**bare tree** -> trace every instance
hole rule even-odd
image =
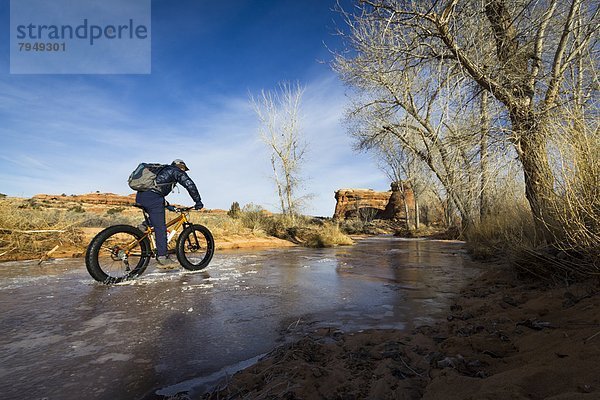
[[[307,146],[302,137],[300,125],[300,108],[304,88],[299,84],[281,83],[276,91],[262,91],[258,98],[251,96],[251,102],[260,122],[259,134],[261,138],[271,151],[271,164],[280,204],[281,211],[286,215],[293,217],[299,212],[300,204],[302,199],[297,193],[301,180],[301,168]]]
[[[448,68],[443,64],[433,67],[425,65],[413,65],[394,56],[399,40],[395,35],[390,35],[386,25],[367,16],[359,16],[352,28],[351,43],[359,55],[354,58],[338,56],[334,66],[343,78],[359,90],[349,115],[350,131],[358,140],[359,148],[372,149],[387,135],[393,135],[404,149],[425,164],[433,172],[461,217],[463,227],[472,226],[475,219],[476,198],[473,184],[479,172],[472,163],[477,147],[476,135],[462,135],[465,125],[465,118],[459,118],[460,110],[465,108],[466,90],[463,77],[455,67]]]
[[[481,125],[480,144],[480,205],[480,220],[486,217],[490,212],[490,204],[489,187],[490,183],[489,170],[489,157],[488,138],[490,134],[490,122],[488,98],[489,95],[487,91],[482,91],[480,95],[481,99],[480,108],[480,121]]]
[[[405,165],[412,160],[408,160],[409,155],[403,150],[401,146],[397,146],[390,135],[382,139],[376,146],[378,159],[379,168],[386,174],[393,184],[398,185],[398,191],[402,200],[404,207],[406,227],[407,231],[411,230],[411,214],[406,192],[407,186],[410,187],[410,175],[406,173]],[[416,194],[414,198],[416,201]]]
[[[383,137],[377,144],[375,149],[378,159],[378,163],[381,170],[394,182],[398,185],[400,195],[404,204],[404,209],[406,217],[407,230],[411,230],[412,223],[417,231],[420,227],[420,197],[428,190],[434,190],[435,188],[431,181],[431,171],[423,165],[422,161],[410,152],[405,150],[402,145],[395,136],[389,135]],[[408,189],[412,192],[413,204],[409,204],[409,200],[407,194]],[[411,207],[415,214],[411,215]]]
[[[457,116],[458,107],[446,108],[430,100],[451,94],[447,89],[458,90],[464,84],[456,80],[458,76],[488,92],[506,109],[506,136],[512,143],[522,165],[526,196],[542,238],[550,239],[555,177],[549,162],[547,144],[552,131],[553,113],[565,103],[569,103],[568,73],[571,66],[597,58],[599,4],[590,0],[538,0],[530,1],[508,0],[426,0],[422,1],[392,0],[359,0],[359,11],[353,14],[345,13],[350,29],[348,40],[353,52],[337,56],[336,67],[343,79],[356,88],[375,94],[362,107],[369,108],[393,105],[388,101],[379,103],[377,95],[383,92],[406,94],[394,99],[396,107],[402,108],[414,120],[403,124],[401,133],[414,128],[430,138],[422,143],[426,148],[414,148],[414,152],[433,165],[430,146],[439,143],[441,129],[457,134],[447,123]],[[462,215],[469,220],[469,209],[449,185],[461,181],[446,168],[444,175],[436,172]],[[400,84],[409,86],[419,82],[422,99],[391,87],[392,77]],[[584,80],[596,79],[592,68],[580,68]],[[438,147],[439,162],[448,164],[449,151]],[[433,126],[423,115],[437,116],[444,118]]]

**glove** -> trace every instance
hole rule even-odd
[[[174,212],[176,211],[176,207],[172,205],[168,204],[170,205],[165,206],[165,208],[169,211]]]
[[[202,202],[203,201],[199,201],[195,204],[194,208],[195,210],[199,210],[203,208],[204,206]]]

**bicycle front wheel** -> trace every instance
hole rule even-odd
[[[132,279],[142,274],[149,262],[151,257],[150,243],[147,237],[135,227],[127,225],[116,225],[103,230],[93,239],[88,247],[85,258],[87,270],[95,280],[108,284],[118,283],[125,280]]]
[[[210,262],[214,254],[214,240],[210,231],[205,227],[201,225],[190,225],[180,234],[177,240],[177,258],[181,265],[186,269],[195,271],[205,268]]]

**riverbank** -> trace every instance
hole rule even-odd
[[[136,226],[143,220],[140,210],[131,206],[134,200],[132,196],[120,196],[112,194],[89,194],[78,196],[65,196],[39,195],[29,199],[17,198],[0,198],[0,261],[8,261],[41,260],[49,258],[78,258],[84,255],[88,244],[97,233],[110,225],[125,224]],[[259,248],[279,248],[297,246],[291,241],[282,239],[269,235],[254,221],[249,228],[242,218],[233,219],[223,210],[191,211],[189,215],[193,223],[199,223],[209,227],[214,236],[217,250]],[[168,213],[168,219],[174,218],[175,214]]]
[[[513,270],[505,265],[488,265],[484,273],[464,288],[447,312],[446,318],[430,326],[421,326],[409,332],[378,330],[348,333],[325,329],[313,332],[294,344],[276,349],[257,364],[233,376],[222,390],[204,395],[203,399],[277,398],[298,399],[595,399],[600,397],[600,375],[597,370],[600,357],[600,286],[597,281],[566,286],[551,286],[538,282],[518,279]]]

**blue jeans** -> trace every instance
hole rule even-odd
[[[151,191],[146,191],[144,192],[138,192],[136,196],[136,202],[144,207],[149,216],[151,225],[154,226],[157,251],[157,256],[167,256],[167,239],[165,213],[165,200],[163,196]]]

